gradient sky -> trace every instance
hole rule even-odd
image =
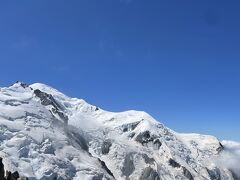
[[[240,1],[226,0],[135,0],[45,0],[38,1],[26,0],[0,1],[0,87],[8,86],[18,80],[28,83],[39,82],[48,84],[70,96],[82,98],[90,103],[110,111],[120,111],[132,109],[144,110],[169,127],[179,132],[194,132],[214,135],[222,139],[240,140],[240,10]]]

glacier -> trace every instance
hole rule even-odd
[[[21,82],[17,82],[11,86],[0,88],[0,156],[3,160],[4,168],[13,171],[17,171],[22,177],[26,177],[31,180],[41,179],[42,180],[56,179],[63,180],[67,179],[80,180],[161,180],[236,180],[240,179],[238,171],[237,163],[225,163],[229,160],[237,161],[238,153],[240,148],[229,155],[229,145],[226,141],[220,142],[216,137],[207,135],[178,133],[168,128],[143,111],[109,112],[88,103],[81,99],[69,97],[55,89],[45,84],[37,83],[30,85]],[[239,147],[239,144],[234,144],[234,147]]]

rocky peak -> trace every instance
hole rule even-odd
[[[20,81],[16,81],[16,83],[14,84],[16,84],[24,88],[30,87],[29,86],[29,85],[25,83]]]
[[[40,91],[42,90],[36,89],[35,88],[34,93],[39,99],[40,97],[41,104],[45,106],[52,106],[51,112],[54,114],[56,114],[62,119],[65,124],[66,126],[68,122],[68,117],[65,113],[64,115],[64,108],[56,101],[52,95],[45,92]]]

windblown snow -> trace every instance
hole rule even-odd
[[[97,180],[110,180],[114,179],[121,180],[174,180],[197,179],[222,180],[227,180],[240,179],[239,169],[237,165],[239,162],[239,145],[234,144],[230,148],[229,143],[224,142],[220,143],[216,137],[197,134],[183,134],[177,133],[169,129],[146,113],[139,111],[129,111],[117,113],[106,111],[87,103],[83,99],[71,98],[52,88],[46,85],[38,83],[29,86],[23,83],[17,82],[14,85],[0,89],[0,155],[7,170],[18,171],[20,175],[27,177],[31,180],[39,179],[43,180],[52,179]],[[225,161],[230,163],[226,165]]]

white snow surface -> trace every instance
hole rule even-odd
[[[82,99],[72,98],[67,96],[53,88],[44,84],[36,83],[29,86],[19,82],[11,86],[0,89],[0,157],[3,157],[3,162],[6,169],[14,171],[17,170],[22,176],[26,176],[31,180],[39,179],[43,180],[52,179],[101,180],[99,179],[136,180],[156,180],[161,179],[165,180],[204,179],[216,179],[230,180],[235,178],[239,175],[233,172],[237,168],[226,166],[222,166],[216,159],[221,159],[227,148],[224,147],[225,141],[221,144],[218,139],[212,136],[196,134],[183,134],[172,131],[143,111],[109,112],[89,104]],[[36,89],[45,94],[41,97],[38,95]],[[232,147],[238,146],[232,141]]]

